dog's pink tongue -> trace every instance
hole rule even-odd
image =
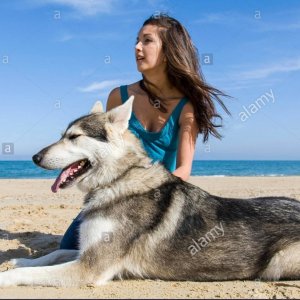
[[[57,178],[56,179],[54,183],[51,188],[52,192],[55,193],[57,192],[60,186],[60,185],[68,176],[70,174],[71,168],[69,168],[61,172]]]
[[[74,163],[66,169],[62,171],[56,179],[54,183],[51,188],[52,192],[55,193],[57,192],[60,187],[60,185],[69,175],[71,171],[77,168],[78,164],[79,163]]]

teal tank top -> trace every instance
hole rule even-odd
[[[173,111],[161,130],[158,132],[152,132],[145,129],[132,111],[131,117],[129,121],[129,130],[133,133],[141,140],[145,150],[151,158],[155,161],[159,161],[172,173],[176,168],[176,161],[178,144],[179,136],[179,126],[178,122],[183,106],[188,102],[188,98],[182,98]],[[121,86],[120,88],[122,103],[123,103],[129,98],[128,95],[127,86]]]

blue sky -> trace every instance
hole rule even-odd
[[[134,45],[137,33],[144,20],[155,12],[166,12],[183,23],[188,30],[203,59],[207,53],[213,56],[213,64],[201,66],[207,82],[234,97],[225,101],[233,116],[229,118],[221,111],[224,116],[224,127],[221,132],[225,137],[220,141],[212,137],[205,145],[199,136],[194,159],[275,159],[300,160],[299,86],[300,78],[300,2],[289,0],[283,2],[276,0],[192,1],[150,0],[146,1],[128,0],[0,0],[0,97],[1,101],[0,118],[0,143],[14,143],[14,155],[0,155],[0,159],[28,159],[39,150],[59,138],[61,132],[70,121],[88,112],[95,101],[100,100],[106,105],[107,96],[112,88],[139,80],[141,75],[137,72],[134,57]]]

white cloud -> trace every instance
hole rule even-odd
[[[218,12],[202,14],[201,17],[196,20],[195,23],[200,24],[217,24],[226,25],[231,24],[235,25],[238,23],[248,21],[253,21],[254,17],[254,11],[252,15],[243,15],[239,13],[231,11],[226,11],[228,12]]]
[[[43,4],[47,3],[56,4],[69,7],[77,12],[82,15],[91,16],[101,13],[110,13],[113,9],[116,0],[46,0]]]
[[[278,63],[251,70],[250,71],[240,72],[233,77],[237,78],[235,79],[244,80],[263,79],[277,73],[285,73],[295,71],[299,71],[300,69],[300,58],[294,58],[296,59],[292,59],[279,62]]]
[[[285,31],[292,31],[300,29],[300,23],[297,16],[293,17],[294,20],[290,19],[286,22],[284,18],[291,15],[292,12],[287,12],[279,17],[276,18],[277,22],[266,22],[264,16],[264,12],[257,10],[253,10],[246,14],[241,13],[233,11],[215,12],[202,14],[198,19],[193,22],[197,24],[220,25],[230,26],[229,25],[236,27],[237,26],[247,26],[246,29],[258,32]],[[273,14],[273,17],[276,17],[276,14]]]
[[[300,22],[298,21],[294,22],[286,23],[288,22],[282,23],[273,23],[261,22],[260,26],[256,28],[256,30],[263,33],[266,32],[286,31],[296,31],[300,29]]]
[[[287,73],[300,71],[300,57],[296,58],[283,60],[277,62],[250,68],[249,66],[241,65],[232,65],[231,68],[233,70],[223,73],[221,77],[217,75],[212,76],[211,82],[215,85],[222,86],[222,90],[229,93],[229,91],[251,88],[251,89],[259,87],[269,87],[275,84],[277,84],[283,79],[279,76],[273,76]]]
[[[74,39],[74,35],[68,34],[63,35],[61,38],[58,39],[59,42],[66,42]]]
[[[114,31],[107,31],[99,33],[94,33],[90,31],[91,32],[84,33],[78,34],[80,33],[67,33],[63,34],[58,38],[55,40],[58,42],[67,42],[71,40],[87,40],[92,41],[102,39],[100,40],[116,41],[120,41],[120,35],[118,32]]]
[[[116,80],[107,80],[100,82],[95,82],[85,87],[78,88],[79,90],[79,91],[87,93],[92,92],[98,92],[111,88],[119,86],[125,82],[122,80],[118,80],[118,79]]]

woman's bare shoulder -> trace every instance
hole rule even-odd
[[[133,82],[135,83],[130,84],[127,86],[128,90],[128,94],[131,95],[136,95],[145,93],[141,90],[139,83],[139,81],[137,82]]]
[[[106,108],[106,111],[110,110],[113,108],[118,106],[122,104],[121,94],[120,89],[120,87],[117,87],[112,90],[111,91],[108,97]],[[128,93],[129,95],[133,95],[140,94],[139,82],[135,82],[128,85],[127,84]]]
[[[118,87],[112,90],[109,95],[108,98],[106,106],[106,111],[108,111],[115,107],[116,107],[122,104],[121,97],[120,88]]]

